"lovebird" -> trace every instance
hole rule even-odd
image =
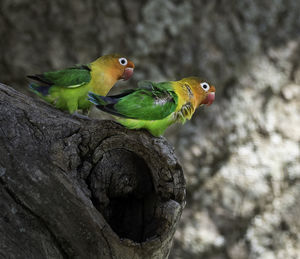
[[[110,55],[105,55],[86,65],[77,65],[73,67],[62,70],[47,72],[40,74],[26,76],[29,78],[36,81],[30,84],[30,89],[43,99],[52,104],[57,108],[62,110],[66,110],[73,113],[80,109],[87,113],[92,105],[87,99],[88,92],[91,91],[100,95],[105,96],[119,79],[127,80],[132,76],[134,68],[134,63],[125,57],[117,54],[112,54]]]
[[[118,122],[130,129],[139,129],[143,128],[148,130],[151,134],[158,137],[163,134],[167,127],[176,122],[185,123],[186,119],[190,120],[197,107],[204,104],[211,105],[215,98],[215,87],[209,83],[197,77],[189,77],[176,81],[172,81],[156,83],[149,81],[139,81],[137,89],[131,89],[117,95],[104,97],[91,92],[88,95],[90,101],[95,104],[97,108],[118,117],[117,118]]]

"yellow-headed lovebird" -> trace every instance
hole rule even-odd
[[[62,70],[47,72],[41,74],[28,76],[28,78],[35,80],[37,83],[31,83],[30,86],[31,90],[45,100],[61,110],[66,110],[73,113],[80,109],[87,112],[92,105],[87,99],[88,92],[91,91],[100,95],[105,96],[118,80],[122,79],[125,80],[129,79],[133,73],[134,66],[133,62],[122,56],[117,54],[103,56],[88,64],[84,65],[77,65],[73,67]]]
[[[104,97],[93,93],[88,94],[90,101],[95,104],[98,109],[109,113],[118,117],[117,120],[123,125],[131,129],[135,129],[146,128],[153,136],[158,136],[162,135],[168,126],[176,122],[184,123],[186,120],[191,118],[197,107],[204,104],[211,105],[215,98],[215,87],[197,77],[188,77],[177,81],[173,81],[156,83],[149,81],[142,81],[138,83],[138,88],[126,91],[118,95]]]

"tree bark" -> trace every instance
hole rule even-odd
[[[164,138],[155,138],[145,131],[135,131],[129,130],[114,122],[80,118],[60,111],[39,100],[32,99],[0,83],[0,257],[5,258],[167,258],[170,251],[173,236],[185,202],[185,183],[182,170],[174,154],[173,150]]]

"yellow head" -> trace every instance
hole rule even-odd
[[[116,83],[120,79],[124,80],[128,80],[133,74],[134,66],[133,62],[125,57],[118,54],[112,54],[108,55],[105,55],[90,63],[91,69],[92,80],[91,81],[92,91],[100,95],[106,95],[110,90]]]
[[[105,75],[117,81],[117,80],[124,79],[122,80],[127,80],[132,76],[134,68],[134,63],[130,60],[124,56],[122,56],[118,54],[108,54],[110,55],[105,55],[99,58],[93,62],[91,63],[92,67],[96,67],[99,69],[100,67],[102,71],[105,71]]]
[[[187,77],[189,78],[184,78],[179,81],[183,83],[189,85],[191,89],[194,96],[195,100],[196,107],[206,104],[208,106],[212,104],[215,98],[215,87],[206,81],[201,79],[197,77]]]

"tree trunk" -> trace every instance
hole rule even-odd
[[[136,131],[128,130],[115,122],[86,119],[64,113],[39,100],[32,99],[0,83],[0,250],[0,257],[7,258],[167,258],[170,251],[173,236],[184,205],[185,195],[185,183],[182,170],[170,146],[164,138],[155,138],[145,131]]]

